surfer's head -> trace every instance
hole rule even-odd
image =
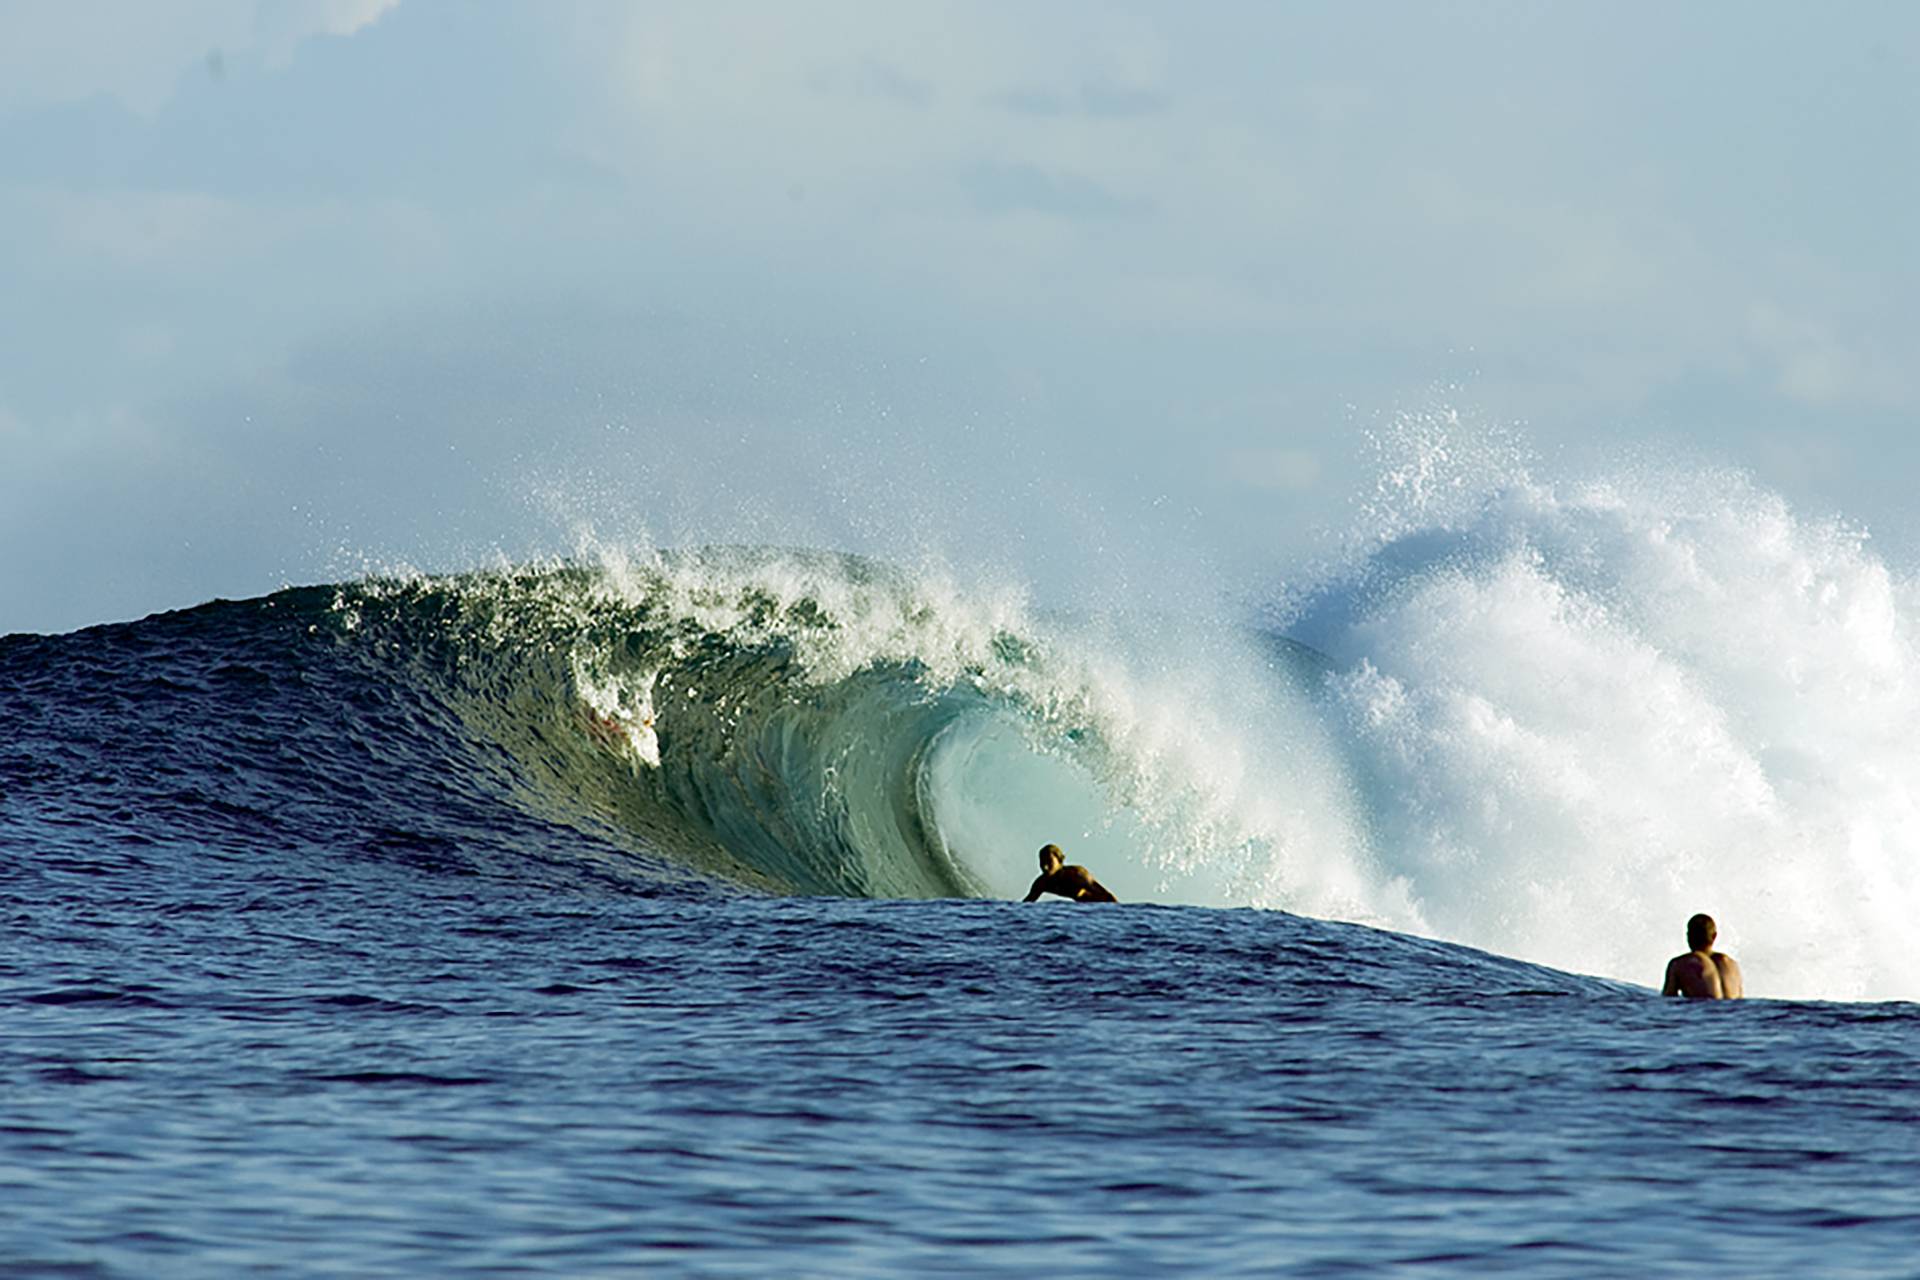
[[[1038,862],[1043,872],[1051,872],[1064,864],[1064,854],[1058,846],[1053,844],[1047,844],[1038,851]]]
[[[1717,936],[1717,927],[1711,916],[1701,913],[1691,917],[1687,924],[1687,936],[1689,947],[1695,951],[1709,949]]]

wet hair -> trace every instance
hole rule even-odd
[[[1050,858],[1064,862],[1064,855],[1059,846],[1049,843],[1040,849],[1038,855],[1040,861],[1044,863]]]
[[[1711,916],[1701,913],[1691,917],[1687,924],[1687,937],[1690,948],[1697,950],[1709,947],[1717,936],[1717,927]]]

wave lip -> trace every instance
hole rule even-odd
[[[1240,699],[1142,677],[1112,640],[1069,619],[1033,616],[1018,594],[963,590],[938,573],[913,574],[853,556],[779,549],[717,548],[498,573],[362,583],[341,590],[333,612],[344,640],[383,665],[404,654],[409,679],[423,680],[473,739],[489,743],[509,762],[515,791],[534,811],[569,823],[602,825],[699,873],[763,892],[883,897],[1020,896],[1034,874],[1033,849],[1057,841],[1093,864],[1124,899],[1336,909],[1365,901],[1365,885],[1350,856],[1356,845],[1331,754],[1311,747],[1316,731],[1297,690],[1324,674],[1288,644],[1235,632]],[[1246,784],[1258,763],[1225,706],[1299,757],[1263,778],[1257,802]],[[1223,665],[1182,640],[1162,665],[1185,678]],[[1318,859],[1300,858],[1318,821]]]
[[[768,892],[893,897],[969,896],[988,891],[982,876],[939,830],[927,779],[930,756],[957,725],[985,713],[1018,721],[1043,734],[1052,710],[1033,701],[1042,662],[1035,643],[1011,630],[1011,609],[959,605],[894,571],[850,556],[726,548],[606,565],[364,584],[342,589],[335,611],[345,633],[371,654],[406,651],[439,684],[469,733],[497,744],[512,762],[525,803],[566,820],[605,823],[641,846],[666,853],[705,874]]]

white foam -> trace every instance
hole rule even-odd
[[[1860,530],[1798,515],[1781,499],[1726,471],[1638,469],[1597,481],[1545,483],[1521,470],[1487,474],[1477,499],[1429,516],[1414,501],[1393,512],[1383,540],[1297,619],[1347,669],[1336,681],[1336,714],[1356,767],[1367,776],[1375,848],[1384,868],[1405,878],[1423,928],[1441,936],[1566,968],[1655,984],[1695,910],[1717,916],[1723,947],[1741,957],[1751,994],[1833,998],[1920,997],[1920,956],[1910,926],[1920,899],[1920,653],[1916,585],[1877,558]]]
[[[664,555],[586,541],[581,550],[599,564],[595,590],[616,601],[657,611],[744,649],[778,638],[789,645],[807,680],[824,686],[874,664],[913,664],[929,690],[968,684],[1003,710],[983,721],[954,727],[929,755],[921,800],[945,852],[986,892],[1017,897],[1034,873],[1033,851],[1043,842],[1059,842],[1126,898],[1220,905],[1265,905],[1400,925],[1412,919],[1396,889],[1368,870],[1339,754],[1296,687],[1272,674],[1238,627],[1177,628],[1166,618],[1124,625],[1036,616],[1018,587],[964,582],[944,566],[923,563],[911,572],[824,553],[753,549]],[[574,683],[596,722],[645,723],[645,740],[632,748],[648,764],[658,763],[657,732],[670,731],[671,710],[655,710],[649,671],[642,690],[591,655],[574,658]]]
[[[1034,612],[1020,587],[972,582],[937,565],[886,571],[815,552],[680,556],[588,545],[603,593],[656,606],[747,645],[780,631],[813,678],[827,682],[879,661],[920,663],[931,687],[960,680],[1027,712],[1023,720],[956,727],[931,757],[928,803],[948,848],[989,893],[1023,892],[1039,843],[1057,841],[1127,898],[1274,907],[1422,932],[1577,971],[1656,985],[1695,910],[1714,914],[1755,995],[1920,999],[1920,951],[1908,938],[1920,897],[1920,629],[1920,590],[1845,523],[1809,518],[1738,474],[1699,467],[1623,467],[1598,479],[1549,478],[1512,435],[1479,435],[1448,413],[1384,434],[1379,489],[1360,509],[1340,564],[1290,606],[1288,630],[1337,660],[1325,698],[1309,702],[1229,623],[1066,622]],[[636,688],[613,688],[591,669],[578,674],[585,700],[604,714],[652,715]]]

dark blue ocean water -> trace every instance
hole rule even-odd
[[[59,637],[0,641],[0,1274],[96,1276],[339,1275],[1537,1275],[1920,1276],[1920,1006],[1752,1001],[1700,1005],[1426,940],[1268,911],[804,893],[729,880],[662,816],[626,811],[584,778],[558,712],[538,730],[499,728],[537,685],[442,650],[365,640],[331,592],[298,592]],[[711,774],[692,771],[679,818],[711,838],[740,820]]]

